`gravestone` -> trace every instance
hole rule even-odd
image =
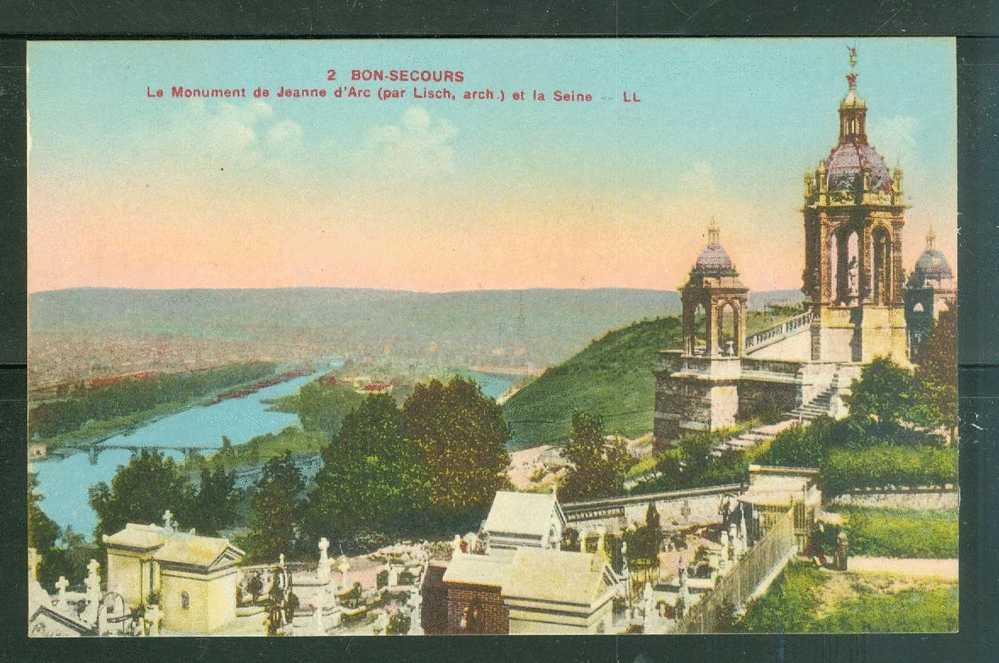
[[[320,554],[317,570],[317,578],[320,583],[325,584],[329,583],[331,577],[330,570],[330,559],[328,558],[327,551],[329,547],[329,542],[327,538],[323,537],[319,540],[318,546]]]
[[[58,591],[57,601],[55,608],[59,611],[65,611],[67,607],[65,592],[69,584],[65,576],[60,576],[55,586]]]

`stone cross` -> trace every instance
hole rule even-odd
[[[348,583],[348,572],[351,567],[346,556],[343,556],[338,566],[338,569],[342,575],[341,584],[343,592],[349,590]]]
[[[320,583],[325,584],[330,581],[330,561],[327,554],[329,546],[328,538],[322,537],[318,544],[320,555],[317,571],[317,577]]]
[[[66,609],[66,601],[65,592],[69,584],[65,576],[60,576],[55,585],[58,591],[57,609],[62,610]]]
[[[173,514],[168,508],[164,513],[162,517],[163,522],[163,526],[165,529],[172,530],[173,528]]]
[[[100,565],[95,559],[91,559],[87,566],[88,570],[88,574],[85,581],[87,602],[84,613],[84,619],[91,623],[95,622],[100,598],[100,578],[98,571]]]
[[[461,546],[462,540],[459,534],[455,534],[453,544],[453,554],[461,553]]]

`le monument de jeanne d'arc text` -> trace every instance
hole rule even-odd
[[[37,553],[29,550],[29,634],[38,635],[263,634],[264,630],[287,635],[434,634],[545,634],[715,632],[725,605],[741,607],[766,588],[791,557],[802,552],[822,513],[817,470],[751,465],[748,483],[562,504],[556,492],[498,492],[480,528],[445,544],[398,543],[382,551],[377,560],[328,556],[329,540],[321,538],[316,561],[290,563],[280,558],[258,566],[246,566],[243,552],[227,540],[179,530],[166,504],[162,524],[133,523],[104,537],[104,561],[91,560],[83,591],[69,591],[69,580],[61,577],[54,597],[36,580]],[[907,366],[920,361],[933,320],[956,302],[955,276],[930,231],[925,249],[907,279],[901,262],[906,206],[901,168],[889,169],[866,133],[867,106],[858,92],[852,51],[847,93],[839,104],[838,142],[804,179],[804,311],[753,336],[746,333],[748,292],[720,240],[720,229],[712,221],[706,243],[682,288],[682,348],[661,351],[655,373],[654,445],[668,449],[686,432],[718,430],[767,410],[786,413],[781,425],[846,414],[845,398],[863,366],[881,355]],[[676,567],[651,572],[629,569],[624,547],[611,556],[604,541],[645,520],[654,509],[663,525],[664,542],[695,535],[707,554],[695,564],[678,552]],[[735,448],[752,447],[767,435],[759,432],[728,441]],[[579,534],[574,550],[564,542],[569,529]]]

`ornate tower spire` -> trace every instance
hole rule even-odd
[[[856,87],[857,75],[855,69],[857,62],[857,53],[855,47],[848,47],[850,71],[846,75],[848,86],[848,91],[841,103],[839,108],[840,120],[840,131],[839,144],[848,142],[858,144],[867,144],[867,139],[865,131],[866,103],[858,96]]]
[[[707,228],[708,238],[708,246],[720,245],[720,229],[714,217],[711,218]]]
[[[935,247],[936,234],[931,226],[926,236],[926,250],[933,250]]]

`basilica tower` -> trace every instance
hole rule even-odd
[[[812,361],[869,362],[876,356],[888,356],[907,365],[907,338],[903,299],[902,238],[905,208],[901,168],[890,172],[883,158],[869,142],[866,130],[867,106],[857,93],[856,52],[850,48],[850,71],[847,75],[848,91],[839,106],[839,138],[837,144],[814,171],[806,173],[804,183],[805,266],[802,289],[813,313],[811,325],[811,357]]]

